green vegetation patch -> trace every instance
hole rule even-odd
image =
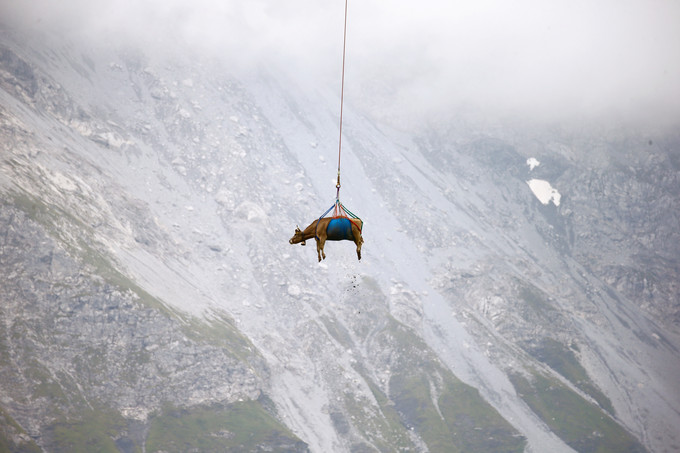
[[[614,414],[614,409],[611,402],[601,390],[592,382],[585,369],[581,364],[572,350],[556,340],[549,338],[544,338],[539,345],[539,346],[528,351],[535,358],[549,366],[571,382],[577,387],[597,401],[600,406],[611,414]]]
[[[392,369],[397,370],[390,378],[389,393],[402,422],[409,429],[415,429],[432,452],[459,452],[482,451],[486,453],[505,452],[522,452],[527,441],[486,401],[482,397],[477,390],[456,378],[448,369],[444,368],[422,339],[409,329],[393,320],[388,330],[393,342],[403,346],[399,366]]]
[[[371,381],[364,376],[378,404],[379,410],[374,411],[366,409],[373,406],[362,398],[350,393],[345,394],[345,406],[352,418],[353,424],[361,433],[363,437],[369,441],[381,452],[398,451],[416,451],[415,447],[400,419],[399,414],[381,390]]]
[[[128,424],[121,415],[114,411],[108,410],[88,410],[83,412],[82,418],[76,419],[70,419],[58,421],[48,426],[46,430],[47,437],[51,439],[50,445],[52,450],[75,453],[109,452],[118,453],[115,440]]]
[[[213,452],[218,451],[241,452],[307,452],[307,445],[296,437],[292,432],[267,412],[258,401],[247,401],[224,406],[219,405],[186,409],[167,406],[162,413],[151,420],[145,451],[149,453],[167,451]]]
[[[427,376],[421,374],[409,376],[401,373],[392,377],[390,381],[390,392],[396,408],[399,412],[405,425],[409,429],[416,429],[420,434],[423,440],[431,451],[440,452],[448,451],[452,453],[457,452],[462,452],[462,445],[458,442],[455,434],[451,432],[445,421],[435,405]]]
[[[44,398],[50,401],[51,404],[59,405],[68,403],[68,398],[59,382],[53,379],[49,371],[45,366],[35,359],[29,359],[23,371],[24,376],[32,385],[30,397],[33,400],[40,398]]]
[[[392,377],[390,388],[395,405],[406,425],[417,429],[431,452],[458,452],[481,451],[489,453],[499,452],[523,452],[527,441],[491,406],[481,397],[477,390],[463,383],[451,375],[444,376],[439,391],[427,375],[421,374],[404,375],[399,374]]]
[[[534,314],[540,317],[549,318],[553,313],[555,311],[548,301],[546,295],[539,289],[533,285],[521,282],[517,297],[525,302],[527,307],[531,309]],[[527,320],[530,316],[527,313],[523,313],[523,317]]]
[[[639,441],[603,411],[555,379],[534,373],[532,382],[520,374],[511,374],[510,378],[517,392],[529,406],[550,428],[553,432],[572,448],[581,453],[616,453],[620,452],[635,453],[647,452]]]
[[[478,390],[457,380],[447,379],[444,389],[439,398],[439,407],[449,429],[463,447],[463,451],[481,451],[490,453],[497,452],[524,452],[526,441],[501,415],[480,396]]]

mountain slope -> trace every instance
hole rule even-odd
[[[95,443],[111,451],[210,450],[281,451],[673,451],[678,445],[674,428],[680,422],[678,306],[678,138],[582,134],[508,128],[487,133],[452,121],[410,134],[395,131],[348,107],[343,151],[341,200],[365,221],[363,259],[359,263],[350,243],[328,243],[326,260],[318,265],[313,248],[288,245],[295,225],[313,221],[333,203],[336,163],[337,98],[320,87],[305,87],[274,69],[232,72],[227,63],[184,57],[160,61],[142,49],[89,48],[46,36],[26,36],[4,26],[0,51],[1,216],[2,338],[2,386],[3,442],[17,449],[76,450]],[[526,182],[543,179],[560,191],[560,203],[542,204]],[[530,156],[541,162],[534,168],[526,163]]]

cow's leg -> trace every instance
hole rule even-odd
[[[321,257],[323,246],[319,238],[316,238],[317,250],[318,260],[319,262],[323,259]],[[325,256],[324,257],[325,259]]]
[[[326,258],[324,251],[324,249],[325,243],[327,239],[327,235],[325,231],[319,231],[317,237],[315,238],[317,242],[318,261],[320,262],[321,260]]]
[[[353,227],[353,231],[354,241],[357,247],[356,249],[358,258],[358,260],[361,260],[361,249],[363,241],[363,239],[361,235],[361,232],[355,227]]]

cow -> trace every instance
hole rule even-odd
[[[306,240],[316,238],[318,261],[326,258],[324,251],[324,247],[326,240],[351,240],[355,242],[358,259],[361,260],[361,249],[363,241],[361,233],[363,222],[357,218],[343,217],[325,217],[314,221],[302,231],[297,226],[294,235],[289,241],[290,244],[297,244],[306,245]]]

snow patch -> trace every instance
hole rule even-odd
[[[536,179],[530,179],[527,183],[536,197],[537,197],[542,204],[546,205],[552,202],[556,206],[560,206],[561,195],[556,189],[552,187],[548,181]]]
[[[526,162],[529,167],[530,167],[530,171],[531,171],[535,168],[540,165],[540,163],[536,158],[532,157],[530,157]]]

